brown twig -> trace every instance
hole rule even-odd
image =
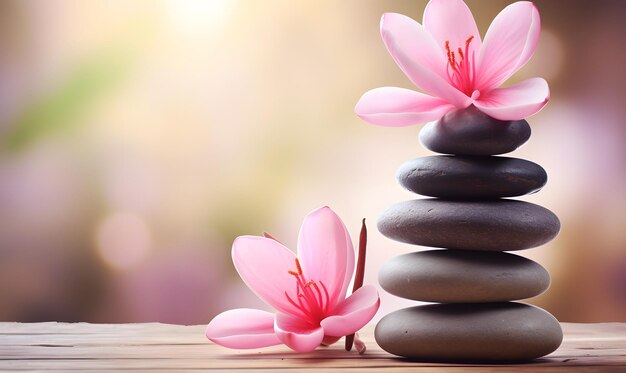
[[[358,257],[355,276],[352,292],[353,293],[363,285],[364,278],[365,264],[366,255],[367,237],[367,230],[365,222],[365,218],[363,218],[362,225],[359,238],[359,242]],[[346,351],[351,351],[354,343],[355,333],[350,335],[346,336],[345,343],[345,347]],[[359,349],[360,354],[361,353],[361,349]]]

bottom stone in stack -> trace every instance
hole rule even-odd
[[[450,304],[434,304],[413,307],[399,310],[385,316],[376,326],[375,337],[378,344],[389,353],[423,361],[458,362],[509,362],[526,361],[546,355],[556,350],[562,341],[563,335],[559,323],[551,314],[537,307],[525,304],[512,302],[498,303]]]

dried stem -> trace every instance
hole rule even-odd
[[[359,238],[359,242],[358,257],[356,271],[352,293],[353,293],[363,285],[364,277],[366,253],[367,239],[367,230],[365,222],[365,218],[363,218],[361,230]],[[345,350],[350,352],[355,341],[355,333],[350,335],[346,336],[345,343]],[[357,349],[361,355],[365,350],[365,346],[361,340],[357,337]]]

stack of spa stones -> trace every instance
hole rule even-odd
[[[420,133],[420,141],[430,150],[448,155],[422,157],[405,163],[399,169],[397,175],[400,184],[411,191],[431,198],[406,201],[391,206],[379,216],[378,229],[388,238],[405,243],[445,249],[414,252],[393,258],[384,264],[379,273],[380,284],[387,292],[403,298],[434,303],[399,310],[386,316],[378,323],[375,333],[376,340],[383,349],[395,355],[426,361],[470,362],[481,361],[525,361],[543,356],[556,350],[562,341],[562,333],[559,323],[551,314],[537,307],[513,301],[534,297],[544,292],[551,282],[548,272],[534,261],[507,252],[527,249],[541,245],[553,239],[560,229],[559,220],[552,212],[535,204],[504,198],[524,195],[538,191],[548,181],[544,169],[535,163],[520,159],[493,156],[513,151],[529,139],[531,131],[527,121],[502,121],[494,119],[472,108],[448,113],[441,120],[427,124]]]

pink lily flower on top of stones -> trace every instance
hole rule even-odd
[[[532,78],[504,88],[498,88],[531,58],[537,46],[541,27],[539,13],[533,3],[525,1],[516,2],[503,9],[492,22],[482,41],[471,11],[462,0],[430,0],[424,12],[422,25],[403,15],[392,13],[383,14],[380,25],[382,38],[387,49],[406,76],[426,94],[402,88],[384,87],[371,90],[365,93],[356,105],[355,112],[362,119],[373,124],[392,127],[404,126],[437,120],[449,111],[474,106],[491,117],[502,120],[519,120],[536,113],[548,102],[550,94],[547,82],[541,78]]]
[[[297,256],[272,237],[241,236],[234,241],[232,249],[233,262],[241,278],[254,293],[276,310],[275,314],[260,310],[243,308],[226,311],[216,316],[207,326],[206,335],[210,340],[222,346],[237,349],[251,349],[283,344],[298,352],[309,352],[323,344],[328,345],[337,341],[343,336],[349,336],[357,332],[371,320],[377,311],[380,303],[378,293],[374,286],[368,285],[359,288],[346,298],[346,294],[355,266],[355,256],[351,239],[342,221],[329,207],[323,207],[312,212],[305,217],[299,235]]]

